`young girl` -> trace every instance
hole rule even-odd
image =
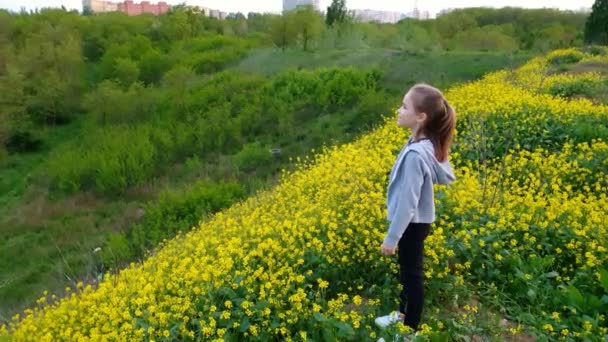
[[[455,112],[439,90],[427,84],[417,84],[410,89],[404,97],[402,106],[398,110],[397,126],[411,129],[411,137],[398,156],[390,174],[387,198],[388,219],[390,225],[380,251],[385,255],[394,255],[398,245],[398,260],[400,267],[399,278],[403,288],[401,293],[399,310],[376,319],[376,324],[382,328],[399,321],[417,331],[421,318],[423,302],[423,253],[424,241],[429,233],[431,224],[435,219],[433,183],[448,184],[455,180],[448,158],[451,142],[455,127]]]

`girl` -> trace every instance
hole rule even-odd
[[[448,156],[455,127],[455,112],[439,90],[427,84],[417,84],[410,89],[404,97],[402,106],[398,110],[397,126],[411,129],[411,137],[399,154],[390,174],[387,197],[388,221],[390,221],[388,232],[381,246],[381,254],[393,256],[398,245],[399,279],[403,287],[400,297],[400,310],[376,319],[376,324],[382,328],[399,321],[416,330],[420,324],[423,302],[423,253],[424,241],[429,233],[431,223],[435,220],[433,183],[449,184],[455,180],[449,161]]]

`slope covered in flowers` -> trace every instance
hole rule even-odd
[[[386,229],[384,202],[387,174],[406,137],[390,117],[385,124],[350,144],[324,150],[312,160],[303,161],[298,170],[284,174],[280,184],[218,214],[189,233],[168,242],[144,262],[109,276],[97,289],[81,285],[64,299],[49,305],[44,295],[38,308],[29,310],[7,327],[0,327],[0,339],[24,341],[218,340],[370,340],[379,334],[373,323],[374,316],[394,308],[397,291],[395,259],[381,257],[378,250]],[[560,76],[545,84],[547,71],[556,56],[586,53],[578,51],[560,51],[533,60],[519,70],[495,72],[478,81],[455,87],[446,93],[458,112],[458,132],[452,156],[458,179],[451,187],[437,187],[438,218],[426,247],[426,272],[429,303],[420,339],[445,340],[477,333],[496,340],[524,331],[538,337],[600,340],[607,335],[608,289],[608,144],[608,108],[584,98],[574,99],[550,95],[550,88],[573,78],[605,82],[601,75]],[[485,327],[478,321],[494,310],[510,320],[510,325]]]

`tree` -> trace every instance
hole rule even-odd
[[[271,28],[271,23],[275,16],[271,14],[262,14],[250,12],[248,15],[247,22],[248,29],[252,32],[260,32],[267,33],[271,31],[270,26]]]
[[[163,54],[156,50],[151,50],[142,56],[139,62],[140,76],[140,80],[148,85],[158,83],[161,79],[163,75],[171,66],[170,62],[167,56]]]
[[[238,17],[233,21],[233,31],[236,35],[241,36],[245,36],[248,32],[248,25],[247,21],[244,17],[240,17],[236,16]]]
[[[326,22],[327,26],[331,26],[335,23],[343,23],[347,16],[347,10],[345,0],[332,0],[331,6],[327,7]]]
[[[275,45],[279,47],[284,51],[288,46],[292,45],[295,40],[296,36],[294,31],[295,27],[293,21],[294,16],[292,12],[284,12],[282,15],[276,16],[272,18],[271,25],[271,36],[273,41]]]
[[[587,20],[585,27],[585,42],[590,43],[596,43],[604,45],[608,45],[608,0],[596,0],[592,8],[592,11]]]
[[[103,80],[95,90],[85,96],[84,102],[83,104],[85,109],[94,117],[97,122],[103,126],[105,126],[110,123],[114,123],[114,118],[125,114],[129,106],[125,93],[117,82],[113,80]]]
[[[195,72],[190,68],[183,66],[176,66],[163,76],[162,83],[163,86],[167,91],[170,96],[173,109],[177,115],[182,115],[186,110],[191,91],[197,86],[197,77]]]
[[[316,12],[312,6],[302,6],[295,11],[294,20],[295,29],[299,38],[302,43],[303,50],[308,50],[308,46],[311,41],[319,37],[323,28],[322,17]]]
[[[82,50],[78,36],[65,31],[65,27],[45,25],[39,34],[33,34],[26,39],[24,47],[18,51],[17,66],[20,73],[24,75],[27,82],[26,87],[26,110],[34,121],[41,123],[51,123],[56,124],[68,121],[79,112],[84,75],[84,63],[82,57]]]
[[[133,83],[139,79],[140,71],[138,65],[132,60],[128,58],[119,58],[115,60],[114,71],[114,78],[126,89]]]
[[[25,91],[26,81],[24,75],[19,72],[16,68],[9,66],[4,75],[0,75],[0,149],[8,140],[13,133],[19,130],[20,127],[26,127],[30,124],[30,120],[25,109]]]
[[[457,33],[473,28],[478,27],[477,23],[473,15],[469,12],[465,10],[456,10],[448,14],[441,16],[437,18],[436,23],[437,30],[445,42],[449,42]]]

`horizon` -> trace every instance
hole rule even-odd
[[[419,11],[429,11],[431,17],[435,17],[442,10],[478,7],[497,8],[511,7],[532,9],[537,8],[551,8],[555,9],[579,11],[583,9],[590,9],[593,4],[594,0],[573,1],[569,0],[536,0],[532,6],[526,0],[496,1],[470,0],[456,0],[452,1],[436,0],[425,1],[425,6],[418,5]],[[216,0],[196,0],[192,1],[164,0],[168,4],[173,6],[183,4],[190,6],[196,6],[205,7],[229,13],[235,13],[240,12],[246,14],[250,12],[263,13],[281,13],[283,0],[268,0],[256,1],[254,5],[251,1],[239,0],[228,1]],[[63,6],[68,10],[82,11],[82,1],[78,0],[28,0],[16,2],[9,0],[0,0],[0,8],[19,13],[23,7],[26,11],[39,10],[45,8],[59,8]],[[383,0],[377,1],[372,4],[364,0],[351,0],[346,3],[347,9],[358,10],[375,10],[395,12],[406,14],[412,11],[418,1],[414,0],[401,1],[391,0]],[[331,0],[321,0],[319,8],[322,12],[331,4]],[[132,0],[137,4],[142,0]],[[123,2],[118,0],[112,2]],[[149,1],[155,3],[160,1]]]

